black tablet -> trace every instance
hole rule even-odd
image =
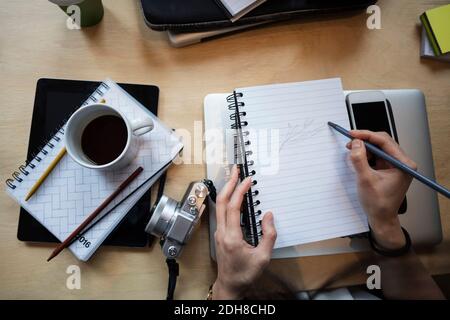
[[[99,86],[101,82],[70,80],[48,79],[39,79],[37,85],[27,155],[27,160],[31,160],[48,138],[52,136],[55,130],[61,126],[68,118]],[[144,229],[150,217],[150,190],[142,197],[130,211],[119,226],[110,235],[103,244],[108,245],[139,247],[145,246],[148,242],[149,238]],[[21,208],[20,212],[17,238],[22,241],[35,242],[60,242],[52,234],[28,213],[25,209]],[[159,92],[158,87],[149,85],[127,84],[118,84],[154,114],[157,115]]]

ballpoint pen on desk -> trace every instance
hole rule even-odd
[[[139,167],[121,184],[120,184],[118,188],[106,199],[101,203],[99,207],[84,220],[64,241],[55,249],[47,260],[49,261],[59,254],[62,250],[69,246],[78,235],[84,229],[100,214],[102,210],[106,208],[133,180],[143,171],[143,167]]]
[[[66,153],[66,149],[64,146],[62,149],[44,172],[42,175],[29,191],[24,201],[28,201],[31,197],[39,188],[48,176]]]
[[[368,142],[364,141],[365,146],[370,152],[388,162],[397,168],[409,174],[427,186],[431,188],[445,196],[445,197],[450,198],[450,191],[441,185],[429,178],[419,173],[407,165],[386,153],[379,148],[372,144]],[[353,140],[354,138],[349,131],[342,127],[332,122],[328,122],[328,125],[335,130],[345,136]]]

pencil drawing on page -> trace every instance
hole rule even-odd
[[[292,123],[288,122],[287,133],[280,145],[279,151],[281,152],[283,148],[293,142],[299,143],[312,137],[313,137],[323,130],[324,126],[323,124],[319,123],[313,119],[307,119],[301,124],[297,124],[293,125]]]

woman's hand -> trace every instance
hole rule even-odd
[[[407,157],[396,142],[386,132],[373,132],[365,130],[352,130],[351,133],[356,139],[346,145],[351,151],[351,160],[356,171],[357,175],[358,190],[360,201],[364,209],[368,216],[368,220],[377,243],[387,249],[397,249],[403,247],[406,241],[403,234],[398,217],[398,210],[403,200],[412,180],[411,176],[394,167],[383,159],[377,158],[374,168],[370,167],[368,160],[372,155],[367,153],[364,143],[360,140],[365,140],[377,146],[390,155],[401,161],[415,170],[417,170],[417,166],[412,160]]]
[[[245,194],[249,189],[251,185],[251,179],[247,178],[238,185],[238,170],[234,165],[230,179],[216,198],[216,209],[217,229],[215,233],[216,254],[218,267],[218,276],[213,286],[212,295],[212,299],[238,299],[242,298],[248,288],[261,274],[270,261],[272,251],[276,238],[276,232],[273,221],[273,215],[269,212],[265,214],[262,223],[263,236],[261,241],[257,247],[250,246],[244,239],[240,224],[241,205],[243,201]]]

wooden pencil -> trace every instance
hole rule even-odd
[[[99,207],[84,220],[64,241],[55,249],[47,260],[49,261],[59,254],[63,250],[71,244],[73,239],[75,239],[80,232],[87,226],[100,214],[102,210],[106,208],[117,196],[119,194],[143,171],[143,167],[139,167],[106,199],[101,203]]]
[[[31,197],[39,188],[48,176],[66,153],[66,149],[64,146],[62,149],[44,172],[38,180],[33,186],[28,193],[24,201],[28,201]]]

